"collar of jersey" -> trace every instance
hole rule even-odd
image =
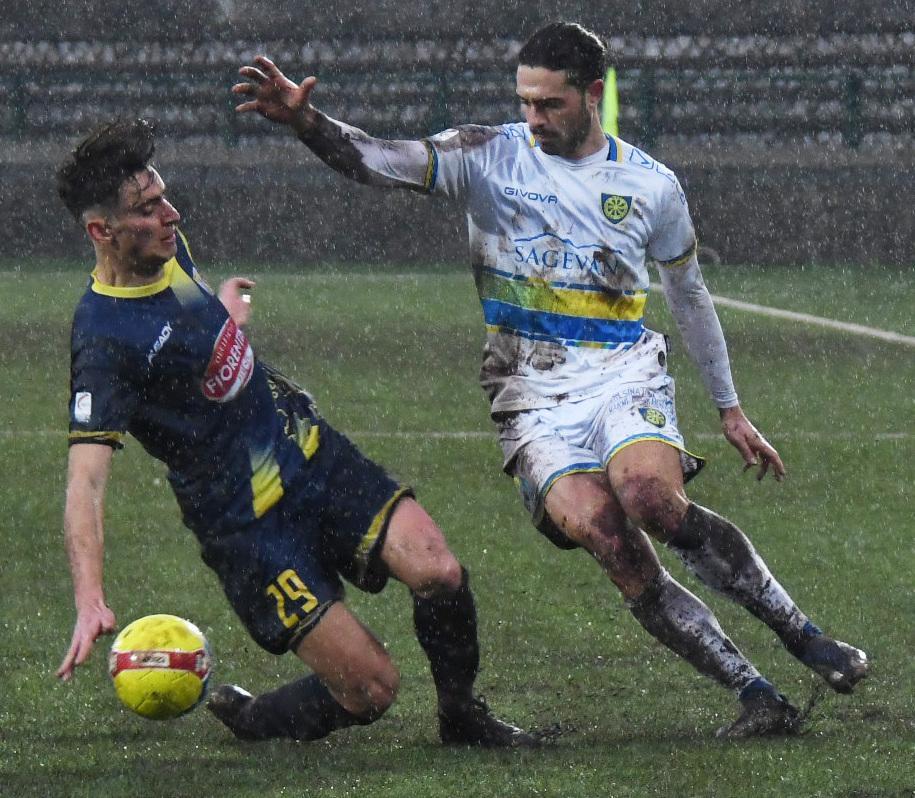
[[[540,150],[541,154],[546,157],[554,159],[561,162],[565,165],[575,168],[589,167],[603,163],[609,160],[618,160],[616,143],[607,135],[607,146],[581,159],[571,159],[556,155],[549,155]]]
[[[153,283],[147,285],[124,287],[113,286],[100,282],[97,275],[97,270],[92,270],[92,291],[102,295],[119,298],[132,299],[147,297],[163,291],[170,286],[176,262],[174,257],[164,264],[162,277]]]

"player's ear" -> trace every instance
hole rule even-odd
[[[590,103],[594,105],[599,105],[603,97],[604,87],[604,79],[596,79],[589,84],[585,89],[586,95]]]
[[[111,241],[112,235],[112,231],[107,218],[99,214],[86,214],[84,221],[86,231],[93,243],[106,243]]]

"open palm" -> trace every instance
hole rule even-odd
[[[305,120],[313,110],[309,102],[311,92],[317,82],[316,77],[307,77],[301,84],[297,84],[285,76],[271,60],[263,56],[256,56],[253,65],[243,67],[238,71],[248,81],[232,86],[233,93],[250,98],[237,106],[235,110],[242,113],[256,111],[269,120],[282,124],[291,124]]]

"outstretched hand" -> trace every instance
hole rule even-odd
[[[100,636],[112,633],[116,628],[116,620],[113,612],[107,605],[102,604],[79,611],[73,633],[70,647],[56,673],[61,680],[67,681],[72,678],[76,666],[81,665],[88,659],[95,642]]]
[[[256,56],[253,65],[240,67],[239,74],[249,81],[236,84],[232,87],[232,93],[250,98],[236,106],[236,111],[242,113],[255,111],[271,121],[292,126],[300,133],[306,132],[314,127],[317,117],[317,112],[309,102],[310,95],[318,79],[312,75],[298,84],[286,77],[272,61],[264,56]]]
[[[771,465],[774,478],[780,482],[786,475],[785,468],[778,453],[746,417],[739,405],[721,410],[722,431],[727,440],[739,451],[744,461],[744,471],[758,466],[756,480],[763,480]]]

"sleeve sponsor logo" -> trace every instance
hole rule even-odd
[[[92,396],[90,392],[77,392],[74,397],[73,410],[74,420],[79,423],[87,423],[91,420],[92,406]]]
[[[243,331],[242,331],[230,317],[223,326],[217,338],[212,355],[201,385],[203,393],[208,399],[218,402],[232,401],[244,389],[250,379],[254,364],[254,353]]]

